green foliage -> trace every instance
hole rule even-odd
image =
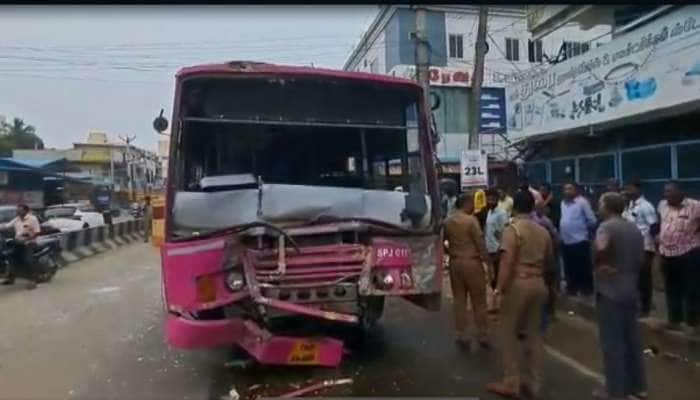
[[[11,122],[3,121],[0,124],[0,156],[7,157],[11,157],[13,149],[44,149],[44,144],[41,138],[36,134],[36,130],[34,126],[27,124],[20,118],[14,118]]]

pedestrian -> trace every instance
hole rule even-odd
[[[645,253],[644,260],[639,276],[638,288],[640,295],[640,313],[642,317],[647,317],[651,311],[653,298],[652,271],[652,267],[655,255],[655,245],[651,232],[659,222],[657,213],[653,206],[642,194],[640,181],[635,179],[625,186],[624,193],[628,202],[623,215],[624,218],[635,224],[643,236]]]
[[[453,212],[455,208],[455,203],[457,196],[457,186],[455,181],[446,177],[445,179],[441,180],[440,184],[442,192],[442,204],[443,218],[445,218]]]
[[[8,223],[4,225],[4,229],[10,229],[14,228],[15,240],[15,252],[16,258],[10,267],[8,275],[2,284],[5,285],[10,285],[14,284],[16,274],[14,270],[17,267],[22,267],[26,269],[30,281],[27,286],[29,290],[36,288],[38,283],[38,276],[33,257],[34,252],[36,248],[36,238],[40,232],[40,225],[37,217],[32,214],[29,207],[25,204],[19,204],[17,207],[17,216]]]
[[[562,241],[562,256],[564,264],[567,291],[570,296],[583,295],[587,297],[593,294],[593,283],[591,253],[590,232],[597,224],[596,218],[587,199],[581,195],[574,183],[568,183],[564,185],[564,198],[561,203],[560,233]]]
[[[457,198],[456,205],[457,209],[444,223],[444,233],[448,241],[449,271],[453,296],[455,337],[458,343],[463,345],[469,342],[466,334],[467,316],[467,295],[471,302],[477,333],[477,340],[482,347],[489,348],[486,306],[486,274],[483,267],[484,263],[492,270],[491,263],[487,252],[483,234],[476,217],[472,215],[474,206],[472,193],[464,193]]]
[[[144,233],[144,242],[148,242],[152,234],[153,208],[152,210],[151,200],[150,196],[145,196],[144,199],[143,213]]]
[[[509,217],[503,209],[498,208],[499,195],[497,190],[493,189],[488,189],[486,193],[487,204],[486,209],[487,211],[485,227],[485,237],[486,247],[491,259],[494,270],[490,272],[491,278],[491,286],[495,290],[498,271],[500,244],[503,231],[508,223]]]
[[[499,199],[498,208],[503,209],[507,214],[510,219],[512,214],[513,204],[513,199],[507,192],[504,188],[498,189],[499,195]]]
[[[638,292],[637,283],[644,258],[644,237],[635,224],[625,219],[621,215],[625,208],[625,199],[619,193],[609,192],[602,195],[599,201],[599,213],[604,221],[597,230],[594,247],[595,256],[596,306],[600,342],[603,355],[605,386],[594,390],[593,397],[600,400],[615,399],[624,399],[630,396],[641,398],[647,397],[647,389],[640,331],[637,321],[638,305]]]
[[[612,192],[613,193],[617,193],[621,192],[620,182],[615,178],[609,178],[606,182],[605,187],[605,191],[604,193]]]
[[[559,291],[559,284],[560,280],[559,271],[559,252],[561,240],[558,232],[554,224],[544,213],[544,203],[536,207],[531,216],[532,220],[547,230],[550,236],[552,242],[553,256],[553,268],[547,270],[544,276],[545,283],[548,289],[548,295],[543,310],[541,332],[545,333],[550,321],[555,320],[556,301]]]
[[[533,398],[539,398],[542,387],[542,375],[543,341],[540,329],[543,306],[548,295],[543,276],[553,267],[552,243],[548,232],[532,220],[531,215],[534,209],[535,200],[529,191],[519,190],[514,197],[514,219],[504,231],[501,246],[501,255],[498,282],[495,292],[497,296],[502,296],[500,325],[501,351],[504,372],[502,380],[487,384],[486,389],[503,396],[516,398],[523,394]],[[525,365],[520,364],[519,344],[518,335],[524,332],[525,352]]]
[[[552,222],[555,226],[559,226],[560,206],[559,202],[555,198],[550,184],[545,182],[540,185],[539,190],[543,198],[543,207],[542,211]]]
[[[658,238],[659,252],[663,259],[663,271],[665,279],[665,292],[667,297],[669,329],[674,330],[680,330],[680,323],[685,321],[691,333],[698,334],[698,324],[700,316],[700,201],[686,197],[677,182],[669,182],[664,189],[664,198],[657,207],[660,217],[660,232]]]

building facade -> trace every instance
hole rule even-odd
[[[163,176],[161,164],[156,153],[134,146],[129,146],[111,141],[106,133],[101,131],[90,131],[85,142],[74,143],[72,149],[18,150],[13,150],[13,158],[32,160],[40,160],[64,158],[79,168],[80,172],[70,172],[65,175],[78,179],[88,180],[94,183],[112,185],[114,190],[121,191],[129,190],[133,187],[134,191],[150,191],[157,187]]]
[[[558,32],[540,40],[533,40],[527,29],[526,11],[524,6],[489,6],[487,43],[489,48],[485,58],[484,77],[481,102],[480,141],[482,146],[494,159],[509,159],[515,155],[515,150],[509,146],[508,131],[505,116],[505,87],[507,83],[518,81],[544,68],[549,58],[554,59],[562,48],[571,55],[587,51],[592,46],[609,40],[609,36],[601,35],[599,27],[583,33],[575,24],[570,24]],[[436,152],[444,167],[457,167],[460,155],[467,143],[467,112],[473,67],[475,42],[479,7],[463,5],[445,6],[429,5],[428,9],[427,34],[430,47],[430,90],[440,98],[440,106],[433,112],[441,139]],[[415,42],[411,34],[415,31],[415,11],[406,5],[381,6],[378,14],[344,65],[345,70],[385,74],[415,79]],[[585,44],[570,40],[587,40],[596,35],[600,36]]]
[[[529,148],[525,170],[532,180],[552,182],[556,187],[567,181],[578,181],[592,194],[600,193],[605,181],[610,178],[621,180],[642,179],[648,197],[655,201],[660,199],[664,183],[671,179],[679,181],[690,196],[700,196],[700,164],[693,157],[700,149],[700,131],[698,127],[700,102],[700,8],[696,5],[679,6],[550,6],[556,9],[539,9],[529,28],[537,35],[555,34],[562,24],[579,23],[586,26],[606,22],[612,40],[585,53],[552,66],[538,75],[508,86],[506,90],[509,136]]]

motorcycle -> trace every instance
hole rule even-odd
[[[36,247],[33,252],[32,261],[38,275],[37,279],[38,283],[46,283],[52,280],[58,269],[59,265],[56,259],[57,255],[60,251],[60,245],[58,239],[54,238],[44,238],[38,237]],[[16,239],[7,239],[0,236],[0,278],[5,279],[9,277],[10,271],[12,269],[16,278],[29,278],[28,269],[25,265],[18,265],[17,260],[21,257],[17,254],[18,248]]]
[[[143,215],[143,208],[140,204],[135,203],[131,205],[130,209],[130,213],[134,219],[138,219],[142,217]]]

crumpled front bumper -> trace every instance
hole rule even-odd
[[[214,347],[228,345],[236,345],[242,348],[260,363],[270,365],[317,365],[331,367],[338,366],[342,360],[343,352],[343,341],[331,338],[302,338],[273,335],[252,322],[237,318],[218,320],[196,321],[170,314],[167,318],[166,325],[166,337],[169,344],[175,347],[186,349]]]

